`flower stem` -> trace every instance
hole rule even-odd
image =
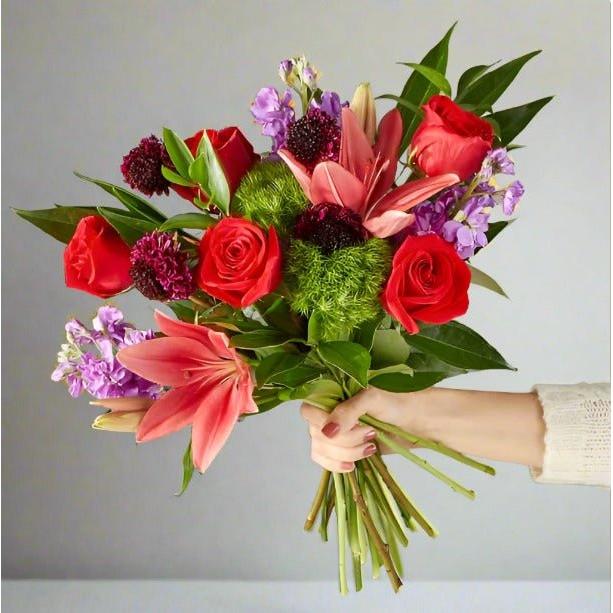
[[[309,531],[311,530],[316,518],[327,490],[331,472],[324,470],[322,473],[318,488],[307,516],[304,526],[304,531]]]
[[[350,472],[347,476],[353,494],[353,498],[361,514],[370,537],[373,541],[382,560],[385,567],[392,586],[396,593],[402,585],[402,581],[397,573],[390,555],[388,547],[384,542],[377,531],[363,498],[357,482],[355,472]]]
[[[422,438],[407,432],[396,426],[379,420],[368,415],[363,415],[361,421],[378,429],[395,435],[406,440],[412,444],[420,447],[429,449],[451,458],[459,462],[488,474],[495,475],[496,473],[495,468],[477,461],[438,442]]]
[[[450,487],[453,490],[472,500],[475,498],[475,492],[466,488],[442,472],[431,465],[424,459],[412,453],[383,433],[379,432],[378,439],[392,450],[402,455],[434,476]]]
[[[335,499],[333,495],[334,483],[332,479],[329,479],[329,484],[321,506],[320,521],[319,532],[323,542],[328,542],[328,537],[327,530],[330,517],[335,504]]]
[[[342,595],[348,594],[348,588],[346,576],[345,562],[347,531],[347,527],[345,503],[343,482],[342,475],[338,473],[333,473],[335,491],[337,523],[338,556],[339,584],[339,590]]]
[[[367,461],[372,465],[370,466],[376,470],[392,493],[406,521],[413,517],[426,533],[431,537],[436,537],[438,533],[437,531],[418,508],[411,501],[398,485],[388,470],[380,455],[376,454],[369,457]]]

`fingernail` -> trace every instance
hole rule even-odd
[[[340,428],[339,424],[332,422],[328,422],[321,430],[322,433],[329,438],[332,438],[339,432]]]
[[[375,439],[377,434],[375,430],[371,430],[367,432],[364,437],[364,442],[367,442]]]
[[[377,450],[377,446],[373,443],[366,446],[363,451],[364,457],[368,457],[374,454]]]
[[[343,470],[350,470],[354,468],[354,466],[353,462],[342,462],[341,466]]]

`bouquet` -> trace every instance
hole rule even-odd
[[[175,316],[155,311],[156,330],[138,330],[110,303],[100,307],[90,327],[71,318],[52,379],[65,382],[73,398],[85,391],[106,411],[94,418],[94,429],[135,433],[137,443],[150,441],[184,428],[190,428],[180,493],[186,490],[194,471],[205,472],[239,421],[271,410],[286,401],[301,400],[326,412],[368,386],[403,393],[417,391],[468,371],[512,368],[493,346],[457,319],[468,311],[471,282],[505,296],[498,282],[472,264],[472,259],[508,226],[524,190],[508,152],[520,147],[514,140],[551,97],[501,110],[492,107],[536,51],[500,65],[475,65],[462,74],[453,95],[446,73],[451,28],[419,63],[404,63],[411,71],[399,95],[381,94],[382,104],[395,104],[378,120],[371,85],[362,82],[348,102],[335,91],[321,89],[319,72],[304,56],[283,60],[278,71],[287,88],[262,87],[251,105],[252,118],[272,141],[270,151],[258,154],[238,127],[200,130],[186,140],[166,127],[160,137],[148,135],[122,159],[121,171],[126,184],[134,190],[76,173],[79,178],[97,185],[122,206],[67,206],[15,212],[66,245],[64,255],[65,284],[106,300],[130,289],[167,306]],[[391,473],[375,445],[369,458],[324,469],[304,526],[309,531],[318,520],[321,537],[326,542],[332,515],[336,524],[340,592],[348,592],[347,568],[351,563],[356,591],[362,588],[363,567],[369,558],[374,578],[384,569],[395,592],[402,586],[399,547],[408,545],[407,533],[419,528],[433,538],[437,530]],[[470,500],[476,494],[420,457],[415,448],[428,449],[493,476],[495,470],[434,440],[424,439],[366,414],[360,420],[376,431],[375,442],[399,454]],[[173,193],[195,208],[167,217],[148,198]]]

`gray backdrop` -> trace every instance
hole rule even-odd
[[[557,98],[519,139],[529,147],[515,153],[520,176],[528,188],[517,224],[478,257],[477,264],[497,278],[512,297],[510,302],[476,287],[466,322],[485,334],[520,371],[471,374],[456,382],[458,386],[520,391],[536,383],[609,379],[609,3],[605,1],[331,1],[139,1],[11,0],[3,2],[3,217],[4,242],[3,568],[5,577],[100,578],[334,579],[336,548],[302,532],[302,523],[320,472],[309,460],[305,427],[292,404],[241,424],[207,475],[195,479],[185,497],[175,498],[186,431],[137,448],[129,435],[94,432],[89,427],[96,412],[85,399],[71,400],[63,387],[48,380],[67,316],[89,317],[100,301],[62,286],[62,246],[14,217],[8,207],[43,208],[55,203],[96,204],[109,199],[71,175],[73,168],[120,183],[120,158],[143,136],[168,125],[186,136],[200,128],[239,124],[260,147],[267,144],[250,120],[248,105],[259,87],[275,83],[278,60],[305,51],[323,73],[323,85],[349,97],[358,81],[372,80],[376,94],[399,91],[408,71],[396,61],[418,61],[454,20],[461,20],[451,45],[450,74],[454,82],[465,67],[544,48],[500,101],[504,107],[556,93]],[[479,493],[472,503],[398,459],[392,467],[442,532],[435,542],[415,534],[406,558],[409,577],[417,579],[606,579],[609,574],[609,491],[583,487],[534,485],[523,467],[499,465],[496,479],[441,462]],[[139,326],[152,325],[152,307],[134,293],[116,301]],[[184,202],[172,197],[160,204],[169,213],[187,209]]]

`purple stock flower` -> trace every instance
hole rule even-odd
[[[289,124],[293,122],[295,116],[293,106],[292,95],[289,89],[284,92],[283,97],[279,97],[279,93],[274,87],[266,87],[259,90],[251,107],[251,112],[256,122],[262,126],[262,134],[271,137],[273,141],[272,146],[272,152],[276,152],[281,147],[285,144]]]
[[[335,120],[340,124],[341,116],[341,111],[344,106],[348,106],[348,103],[341,103],[340,97],[336,92],[328,91],[324,91],[321,95],[320,103],[312,99],[310,104],[311,108],[317,108],[323,111]]]
[[[494,202],[491,194],[478,194],[469,198],[459,213],[455,215],[454,219],[448,221],[444,224],[442,235],[444,239],[455,244],[456,251],[463,260],[473,256],[477,248],[484,247],[487,243],[487,232],[489,225],[489,218]]]
[[[98,311],[92,323],[94,329],[90,330],[76,320],[70,320],[66,326],[67,343],[63,344],[58,355],[58,364],[51,376],[52,381],[65,381],[71,396],[78,397],[84,390],[97,399],[139,396],[156,399],[163,390],[160,386],[144,379],[122,366],[116,358],[117,351],[122,348],[155,337],[152,330],[136,330],[134,326],[124,321],[121,311],[111,306],[103,306]]]
[[[443,227],[448,220],[448,215],[450,211],[456,203],[465,193],[467,187],[461,186],[455,186],[443,191],[435,201],[425,201],[414,208],[412,212],[415,216],[415,221],[408,229],[408,234],[413,235],[436,234],[442,237]]]
[[[523,184],[519,181],[513,181],[507,188],[504,194],[502,202],[502,208],[505,215],[512,215],[519,201],[523,195],[525,190]]]
[[[514,163],[510,158],[505,148],[498,148],[490,151],[484,158],[480,172],[480,178],[485,181],[489,180],[493,176],[497,174],[514,175],[515,171]]]

